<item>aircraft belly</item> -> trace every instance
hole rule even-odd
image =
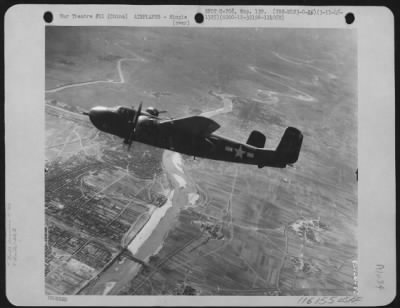
[[[229,161],[251,164],[257,163],[256,162],[256,153],[253,151],[251,151],[240,145],[237,145],[233,146],[224,146],[219,152],[222,158],[223,159]]]
[[[193,137],[185,134],[179,133],[172,131],[162,131],[158,130],[160,131],[155,131],[151,134],[147,134],[147,136],[142,136],[141,142],[161,148],[177,152],[188,155],[200,156],[196,154],[199,148],[197,144],[192,141]]]
[[[249,164],[258,164],[258,157],[257,150],[249,147],[243,144],[239,143],[229,140],[216,138],[214,141],[215,147],[215,151],[208,156],[208,157],[213,159],[220,160],[235,162]]]
[[[233,162],[248,164],[259,164],[260,157],[257,150],[246,145],[230,140],[213,135],[208,137],[196,136],[180,132],[173,131],[159,131],[159,130],[151,133],[143,134],[138,141],[162,148],[188,155],[198,157]]]

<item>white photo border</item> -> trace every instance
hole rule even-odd
[[[15,305],[70,306],[78,305],[159,306],[203,305],[254,306],[297,306],[299,297],[276,297],[254,296],[250,298],[242,296],[136,296],[61,296],[57,299],[45,295],[44,284],[44,174],[43,170],[45,142],[44,111],[45,59],[44,55],[45,37],[45,23],[42,15],[47,11],[53,12],[55,25],[102,25],[151,27],[162,26],[174,26],[170,20],[133,20],[125,21],[116,19],[107,21],[59,19],[59,13],[102,13],[141,12],[145,14],[183,14],[192,19],[189,27],[229,27],[233,25],[229,20],[211,21],[205,20],[203,24],[196,24],[193,18],[196,12],[204,12],[208,6],[156,6],[46,5],[15,5],[8,10],[5,16],[5,111],[6,175],[6,288],[8,300]],[[385,305],[391,302],[396,294],[396,275],[395,216],[396,212],[395,191],[395,128],[394,65],[394,16],[387,7],[339,7],[344,12],[352,12],[355,16],[354,25],[346,25],[343,15],[320,16],[314,15],[286,15],[284,21],[251,21],[235,22],[234,27],[357,28],[358,46],[358,161],[360,172],[358,183],[358,206],[359,220],[358,245],[359,249],[358,278],[360,300],[352,304],[366,306]],[[377,288],[378,279],[384,281],[384,289]],[[350,305],[336,300],[331,305]],[[265,7],[269,10],[280,7]]]

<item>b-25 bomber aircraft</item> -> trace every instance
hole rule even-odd
[[[129,149],[134,141],[192,156],[224,161],[257,165],[260,169],[265,166],[283,168],[294,163],[298,160],[303,138],[302,132],[293,127],[287,127],[279,144],[275,150],[264,149],[266,138],[261,132],[253,130],[245,144],[213,133],[221,126],[212,119],[200,115],[190,116],[174,119],[163,119],[158,116],[165,111],[159,111],[155,108],[149,107],[142,112],[142,102],[137,109],[121,106],[109,108],[105,107],[94,107],[87,113],[93,125],[101,131],[123,138]]]

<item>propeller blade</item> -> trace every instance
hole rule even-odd
[[[128,150],[130,150],[134,136],[138,122],[139,116],[141,115],[142,103],[143,102],[141,102],[136,112],[135,113],[131,122],[130,133],[129,137],[127,141],[128,146]]]
[[[142,106],[142,102],[141,102],[136,113],[135,114],[135,115],[133,123],[133,131],[135,130],[138,122],[138,119],[141,113]]]

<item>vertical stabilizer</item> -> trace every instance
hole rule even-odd
[[[263,148],[265,144],[266,139],[265,135],[258,131],[254,130],[255,131],[252,131],[246,143],[249,145],[259,148]]]
[[[293,127],[288,127],[285,132],[276,150],[276,156],[278,160],[286,164],[291,164],[295,163],[298,159],[302,143],[303,137],[302,133],[297,129]]]

